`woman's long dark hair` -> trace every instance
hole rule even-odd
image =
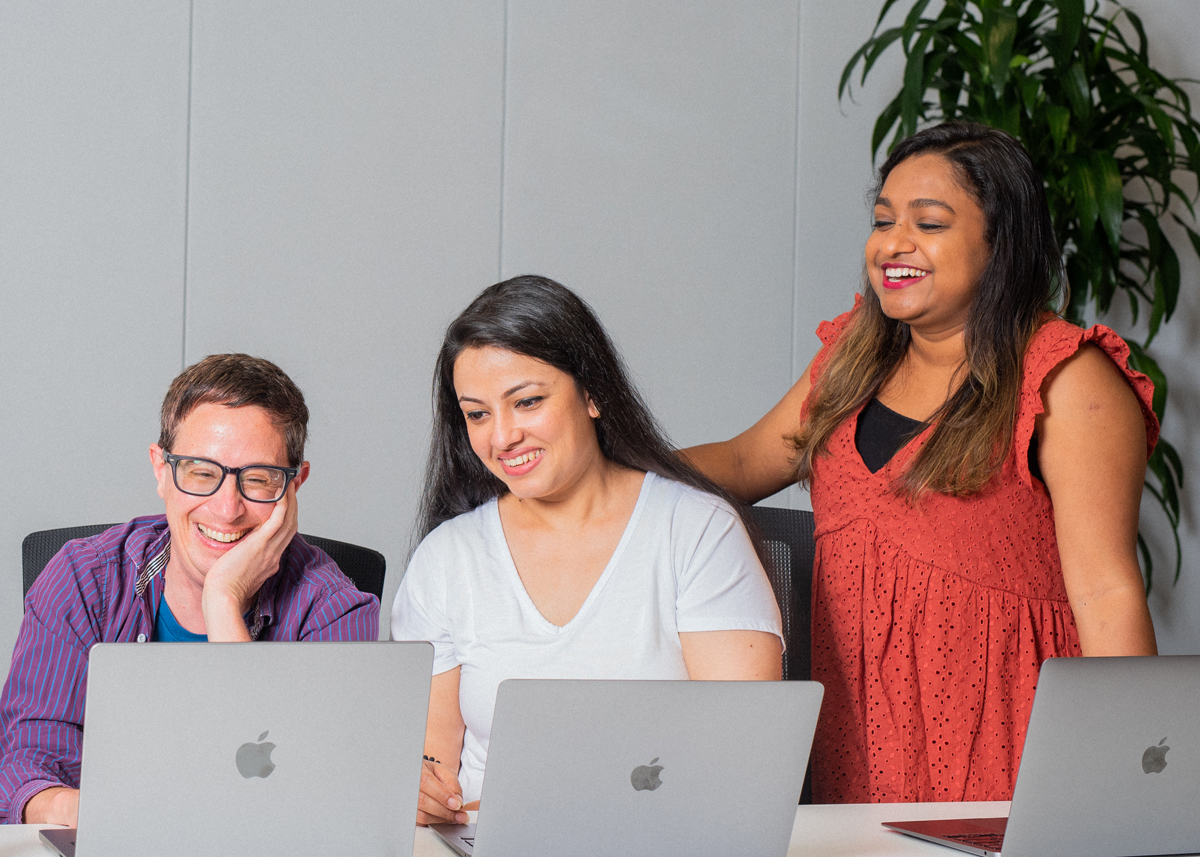
[[[1020,391],[1023,353],[1057,293],[1066,289],[1066,278],[1041,179],[1022,145],[1006,133],[977,123],[949,122],[922,131],[902,141],[882,165],[873,197],[877,199],[892,169],[911,157],[936,154],[951,163],[960,183],[984,212],[991,257],[977,284],[965,326],[965,380],[932,417],[937,426],[895,487],[911,499],[928,490],[957,496],[981,490],[998,471],[1011,446]],[[869,401],[904,359],[912,336],[908,324],[887,318],[872,287],[865,285],[863,302],[814,385],[806,418],[794,440],[797,456],[795,475],[800,482],[809,481],[816,456],[824,453],[831,433],[859,407]]]
[[[420,511],[420,537],[424,537],[441,523],[507,493],[506,485],[489,471],[473,451],[453,382],[454,364],[461,353],[468,348],[493,347],[534,358],[569,374],[591,398],[601,414],[594,422],[601,451],[605,458],[635,470],[650,471],[720,497],[740,511],[740,504],[684,462],[666,438],[631,382],[615,347],[591,308],[564,285],[537,275],[523,275],[488,287],[449,325],[438,356],[433,383],[433,432]]]

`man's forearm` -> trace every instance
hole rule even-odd
[[[32,824],[60,824],[69,827],[77,827],[79,794],[77,789],[62,787],[50,787],[38,792],[25,803],[22,822]]]

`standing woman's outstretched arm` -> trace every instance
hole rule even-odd
[[[801,377],[777,404],[750,428],[730,440],[691,447],[681,451],[681,455],[700,472],[747,504],[752,504],[785,488],[792,483],[793,451],[789,440],[799,429],[801,408],[810,391],[811,362]]]

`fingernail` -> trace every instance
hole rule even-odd
[[[453,810],[457,810],[462,807],[462,803],[460,799],[454,796],[451,796],[448,802],[448,806]]]
[[[469,815],[465,812],[461,812],[456,814],[455,818],[457,823],[461,824],[465,824],[469,823]]]

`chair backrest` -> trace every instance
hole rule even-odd
[[[386,560],[382,553],[366,547],[313,535],[301,534],[307,543],[322,550],[332,558],[344,574],[351,579],[360,591],[373,594],[382,600],[386,566]]]
[[[384,555],[372,549],[322,537],[301,534],[308,543],[326,552],[359,590],[382,598],[386,564]],[[101,524],[60,528],[33,532],[26,536],[22,544],[23,576],[23,592],[26,593],[49,561],[68,540],[96,535],[114,524]]]
[[[783,679],[788,680],[808,680],[811,676],[811,587],[815,550],[813,514],[809,511],[757,506],[751,508],[751,515],[757,525],[766,556],[766,570],[780,607],[786,648],[783,660]]]

